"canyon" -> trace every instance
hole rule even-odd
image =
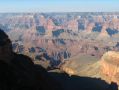
[[[110,84],[113,82],[119,85],[119,78],[118,80],[119,74],[118,66],[119,60],[119,26],[119,13],[94,13],[88,12],[86,13],[8,13],[0,14],[0,28],[6,32],[10,38],[12,42],[12,47],[14,52],[18,54],[23,54],[30,57],[34,63],[40,65],[46,69],[49,73],[60,73],[62,76],[62,73],[68,74],[68,76],[66,76],[67,82],[69,77],[74,77],[75,75],[81,77],[87,77],[99,79],[103,81],[103,79],[106,83]],[[58,81],[61,83],[64,81]],[[103,89],[98,89],[101,90]]]
[[[118,42],[119,20],[119,14],[117,13],[22,13],[11,13],[7,14],[1,14],[0,17],[0,28],[4,30],[9,36],[13,43],[13,47],[15,52],[24,54],[30,56],[37,62],[42,59],[38,57],[41,56],[43,61],[48,61],[52,67],[58,67],[67,60],[72,57],[74,57],[81,54],[84,54],[92,56],[101,57],[106,52],[110,50],[118,51]]]

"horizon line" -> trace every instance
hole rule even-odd
[[[4,13],[119,13],[119,11],[82,11],[84,12],[80,11],[48,11],[44,12],[38,11],[40,12],[36,11],[35,12],[29,11],[17,12],[13,12],[15,11],[11,12],[7,11],[9,12],[0,12],[1,14]]]

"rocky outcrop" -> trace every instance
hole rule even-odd
[[[92,32],[95,25],[94,23],[89,23],[86,29],[87,33],[91,33]]]
[[[103,78],[110,83],[111,82],[116,82],[119,86],[119,52],[112,51],[108,51],[110,52],[105,53],[101,59],[101,72],[102,78]]]
[[[108,25],[106,22],[105,24],[103,24],[101,32],[97,38],[99,39],[101,38],[105,39],[103,38],[109,38],[110,36],[106,30],[109,26]]]
[[[62,65],[61,70],[62,70],[71,76],[72,75],[84,76],[91,77],[100,78],[111,84],[113,82],[118,84],[119,86],[119,52],[111,51],[106,52],[102,57],[101,60],[99,60],[96,58],[92,56],[84,55],[81,56],[81,55],[70,59],[70,60],[66,62]]]
[[[75,20],[71,20],[68,22],[67,29],[69,30],[73,30],[71,31],[77,32],[78,30],[78,24],[77,20],[73,19]]]

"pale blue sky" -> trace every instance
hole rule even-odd
[[[112,12],[119,11],[119,0],[0,0],[0,12]]]

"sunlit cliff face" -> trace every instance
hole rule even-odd
[[[112,82],[116,82],[119,86],[119,78],[118,80],[119,76],[119,53],[114,51],[110,51],[106,53],[105,53],[102,58],[101,61],[101,74],[102,74],[104,79],[110,83]]]

